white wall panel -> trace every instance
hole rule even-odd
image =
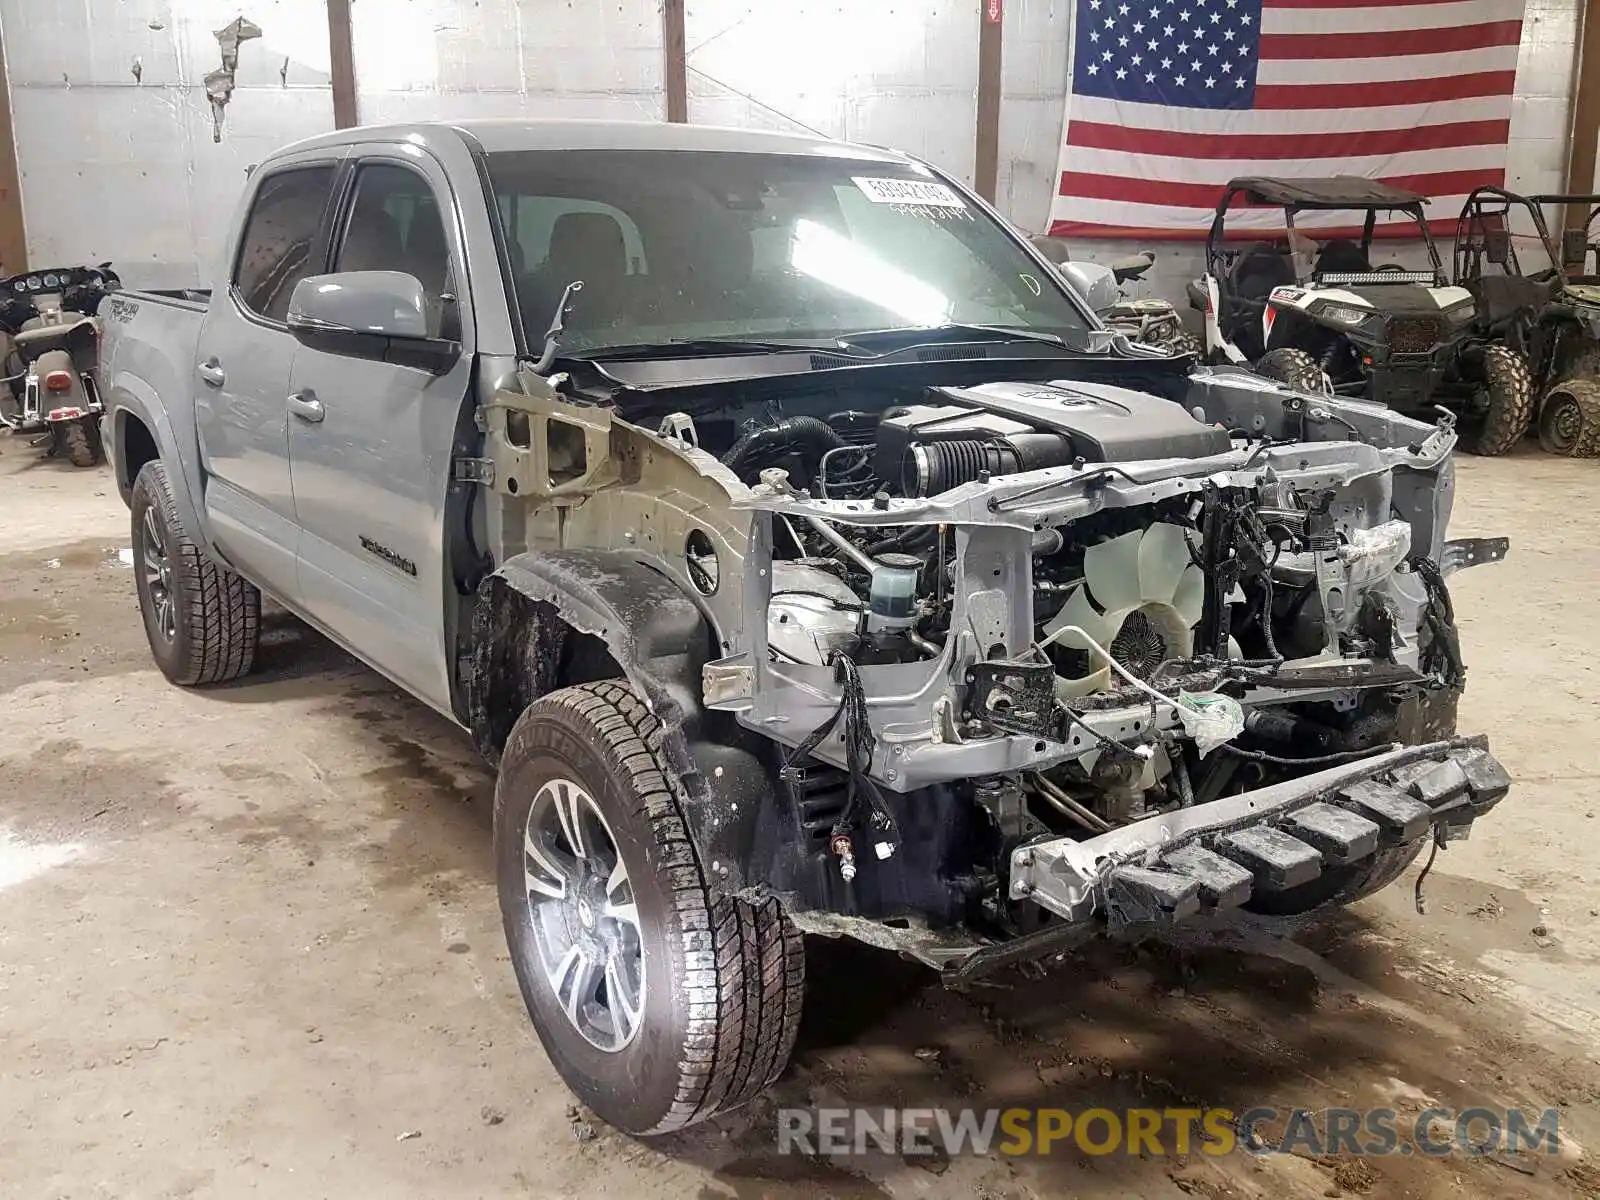
[[[1072,0],[1008,0],[1004,12],[1003,101],[1001,110],[1000,159],[997,205],[1024,228],[1042,229],[1055,187],[1058,147],[1062,129],[1067,90]]]
[[[229,216],[245,182],[245,168],[284,143],[328,129],[332,122],[325,13],[320,0],[183,0],[181,0],[0,0],[30,262],[39,266],[111,259],[132,285],[185,286],[209,282],[219,261]],[[242,13],[262,29],[262,36],[241,45],[233,94],[224,112],[221,142],[213,141],[213,116],[203,77],[222,65],[216,34]]]
[[[664,116],[664,69],[660,12],[657,0],[582,0],[353,0],[353,42],[359,118],[363,123],[507,116],[658,120]]]
[[[701,123],[812,132],[862,143],[892,145],[918,155],[970,181],[974,165],[978,14],[977,4],[950,0],[790,0],[782,4],[740,0],[687,0],[686,31],[690,120]]]

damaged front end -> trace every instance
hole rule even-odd
[[[1505,541],[1447,542],[1455,435],[1360,402],[1301,396],[1240,372],[1200,370],[1181,404],[1102,383],[1060,382],[940,388],[880,411],[791,419],[740,440],[719,458],[750,487],[730,488],[732,512],[749,516],[748,542],[720,600],[743,615],[703,673],[703,703],[781,747],[768,817],[741,826],[737,852],[717,864],[729,888],[779,895],[803,929],[862,937],[965,976],[1055,949],[1089,933],[1151,927],[1238,905],[1290,913],[1344,900],[1427,843],[1460,837],[1510,786],[1482,740],[1454,736],[1454,704],[1464,677],[1446,579],[1455,569],[1504,557]],[[660,441],[690,447],[682,423]]]

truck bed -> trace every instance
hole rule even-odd
[[[180,307],[204,310],[209,304],[212,289],[185,289],[125,290],[117,294],[127,299],[141,301],[148,301]]]

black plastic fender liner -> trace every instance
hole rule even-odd
[[[710,880],[731,892],[745,888],[744,869],[759,818],[772,812],[777,767],[764,740],[743,730],[731,716],[706,710],[701,703],[702,668],[718,647],[717,633],[696,602],[645,555],[633,552],[576,549],[522,554],[510,558],[480,584],[475,610],[472,660],[466,688],[469,725],[480,753],[496,764],[504,737],[527,704],[548,691],[591,677],[563,677],[563,655],[573,634],[595,638],[661,723],[662,750],[674,773],[669,781]]]
[[[700,669],[709,656],[713,634],[703,612],[681,588],[642,555],[627,552],[578,549],[520,554],[505,561],[479,588],[479,606],[497,603],[507,588],[530,601],[550,607],[550,615],[572,632],[596,637],[664,725],[680,725],[687,710],[698,707]],[[540,630],[540,637],[547,641],[552,631]]]

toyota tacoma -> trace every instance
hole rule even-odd
[[[804,932],[851,936],[925,962],[956,984],[1102,936],[1144,936],[1241,910],[1300,915],[1353,902],[1469,829],[1511,782],[1484,742],[1454,729],[1463,667],[1447,580],[1459,568],[1504,557],[1503,540],[1446,541],[1455,484],[1453,427],[1136,346],[1102,326],[1045,259],[962,183],[911,156],[807,138],[669,125],[511,121],[346,130],[284,148],[251,173],[214,290],[117,293],[106,304],[107,443],[130,511],[138,596],[154,660],[174,684],[225,684],[251,671],[265,595],[467,730],[498,774],[493,821],[499,895],[513,968],[544,1047],[569,1086],[605,1120],[638,1135],[678,1129],[755,1096],[783,1070],[801,1013]]]

